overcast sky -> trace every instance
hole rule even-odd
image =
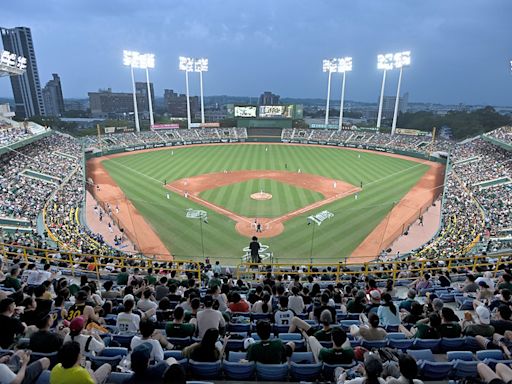
[[[204,78],[206,95],[240,95],[255,96],[266,90],[288,97],[325,97],[328,76],[322,72],[322,58],[352,55],[354,69],[347,77],[346,97],[350,100],[377,102],[382,74],[376,67],[376,54],[406,50],[412,50],[412,66],[403,71],[403,92],[409,91],[411,101],[478,104],[512,105],[512,78],[509,61],[512,57],[512,0],[189,0],[17,0],[4,3],[0,14],[0,27],[28,26],[32,31],[42,87],[55,71],[61,76],[65,97],[87,97],[87,92],[109,87],[116,91],[131,91],[129,68],[122,66],[122,50],[128,49],[155,53],[157,66],[150,74],[157,96],[162,96],[164,87],[184,92],[184,74],[178,71],[178,56],[209,57],[209,71]],[[396,93],[397,70],[389,73],[386,94]],[[0,96],[12,96],[10,83],[6,78],[0,78]],[[332,97],[339,98],[341,83],[339,75],[334,78]],[[191,93],[198,93],[199,85],[198,75],[191,77]],[[145,77],[140,69],[135,76],[142,81]]]

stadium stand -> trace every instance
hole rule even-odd
[[[486,381],[494,373],[505,376],[511,360],[512,316],[510,253],[496,253],[510,247],[511,219],[510,181],[512,169],[509,152],[480,138],[455,145],[445,142],[424,144],[424,139],[390,136],[382,133],[295,129],[282,131],[282,141],[303,140],[365,144],[425,152],[445,151],[451,145],[443,202],[443,224],[437,236],[419,250],[398,260],[377,261],[361,265],[327,264],[288,265],[284,264],[226,266],[185,261],[159,262],[141,256],[124,254],[106,245],[100,236],[89,231],[80,221],[85,182],[81,146],[99,149],[155,145],[172,140],[176,142],[237,141],[247,136],[242,128],[209,129],[117,134],[86,138],[83,142],[57,133],[1,155],[2,262],[0,272],[0,347],[5,356],[0,358],[0,376],[10,380],[20,375],[33,384],[92,377],[98,382],[140,382],[143,378],[157,382],[183,382],[187,379],[209,379],[293,381],[321,379],[342,382],[361,375],[355,368],[361,361],[368,379],[387,378],[394,384],[418,378],[425,381],[473,378],[478,374]],[[485,252],[474,255],[465,255],[470,248]],[[38,232],[37,221],[47,230]],[[406,358],[397,351],[407,351]]]

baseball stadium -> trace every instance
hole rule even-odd
[[[376,126],[362,127],[343,120],[343,91],[337,125],[328,120],[331,72],[345,73],[351,70],[352,58],[325,60],[323,69],[330,76],[324,124],[307,123],[300,104],[227,104],[227,118],[205,123],[201,76],[201,115],[191,117],[188,84],[189,72],[207,72],[208,60],[180,57],[180,69],[186,74],[186,118],[155,123],[149,96],[147,124],[140,124],[133,68],[147,70],[147,95],[151,94],[148,69],[154,56],[124,50],[125,64],[132,70],[133,94],[123,94],[131,109],[116,116],[127,126],[94,126],[96,134],[77,135],[57,125],[39,123],[32,117],[21,119],[5,104],[0,106],[0,383],[48,384],[135,383],[206,384],[224,382],[325,382],[341,384],[512,383],[512,126],[499,124],[463,141],[449,139],[436,132],[397,126],[402,69],[410,64],[410,51],[378,56],[379,69],[385,69]],[[0,58],[0,77],[10,77],[15,95],[26,82],[27,59],[5,50]],[[393,121],[390,131],[380,126],[386,70],[400,69]]]

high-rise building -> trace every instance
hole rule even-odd
[[[115,93],[109,88],[105,90],[100,90],[97,92],[88,92],[91,115],[94,117],[115,117],[123,114],[132,113],[134,112],[133,104],[133,93]]]
[[[172,90],[166,89],[164,91],[164,102],[168,113],[173,117],[187,117],[187,105],[186,103],[187,99],[185,94],[178,94]],[[198,112],[199,108],[199,101],[198,96],[190,96],[190,104],[191,116],[194,116]]]
[[[138,110],[140,113],[149,112],[148,90],[146,82],[136,82],[135,85],[136,89],[137,103]],[[153,83],[150,83],[150,88],[152,105],[154,108],[155,104],[154,93],[153,87]]]
[[[64,101],[63,97],[61,84],[60,77],[56,74],[52,74],[53,79],[47,82],[46,86],[43,89],[43,97],[46,115],[51,116],[62,116],[65,111]]]
[[[395,106],[396,96],[384,96],[383,100],[382,115],[385,118],[389,119],[393,118],[394,110]],[[405,113],[408,109],[408,102],[409,94],[405,93],[402,97],[399,98],[399,105],[398,109],[400,113]]]
[[[279,105],[279,100],[280,96],[276,95],[269,91],[265,91],[267,92],[262,93],[259,98],[259,105]]]
[[[24,27],[18,27],[14,28],[0,28],[4,49],[14,53],[27,59],[27,65],[26,72],[22,75],[10,77],[15,103],[15,112],[18,117],[23,118],[28,118],[35,115],[45,115],[45,111],[43,97],[41,89],[34,48],[30,28]]]

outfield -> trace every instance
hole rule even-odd
[[[176,194],[167,199],[164,184],[180,179],[208,173],[243,170],[265,170],[296,171],[300,168],[302,173],[314,174],[344,181],[358,187],[362,181],[364,188],[356,200],[353,195],[321,207],[336,215],[316,228],[313,249],[313,257],[317,262],[338,260],[349,255],[383,219],[392,208],[419,180],[430,167],[420,163],[373,153],[326,147],[309,146],[245,144],[229,144],[185,147],[131,154],[102,161],[106,170],[152,227],[165,245],[177,259],[200,259],[201,252],[200,221],[185,218],[186,208],[203,209],[209,213],[208,224],[202,225],[205,253],[212,259],[219,259],[232,264],[239,262],[242,254],[241,250],[250,240],[236,233],[233,220]],[[307,225],[306,217],[320,210],[313,211],[285,222],[284,231],[281,235],[264,240],[278,261],[286,262],[309,259],[311,249],[312,227]],[[228,187],[229,193],[221,193],[224,187],[202,193],[204,198],[214,200],[217,204],[237,210],[252,206],[248,193],[251,189],[232,186]],[[291,198],[289,206],[278,206],[285,211],[318,199],[312,190],[305,194],[294,190],[292,198],[279,189],[289,188],[278,183],[272,189],[276,188],[276,201]],[[260,186],[255,180],[251,187]],[[271,200],[263,203],[276,204]],[[244,186],[252,184],[244,181]]]

